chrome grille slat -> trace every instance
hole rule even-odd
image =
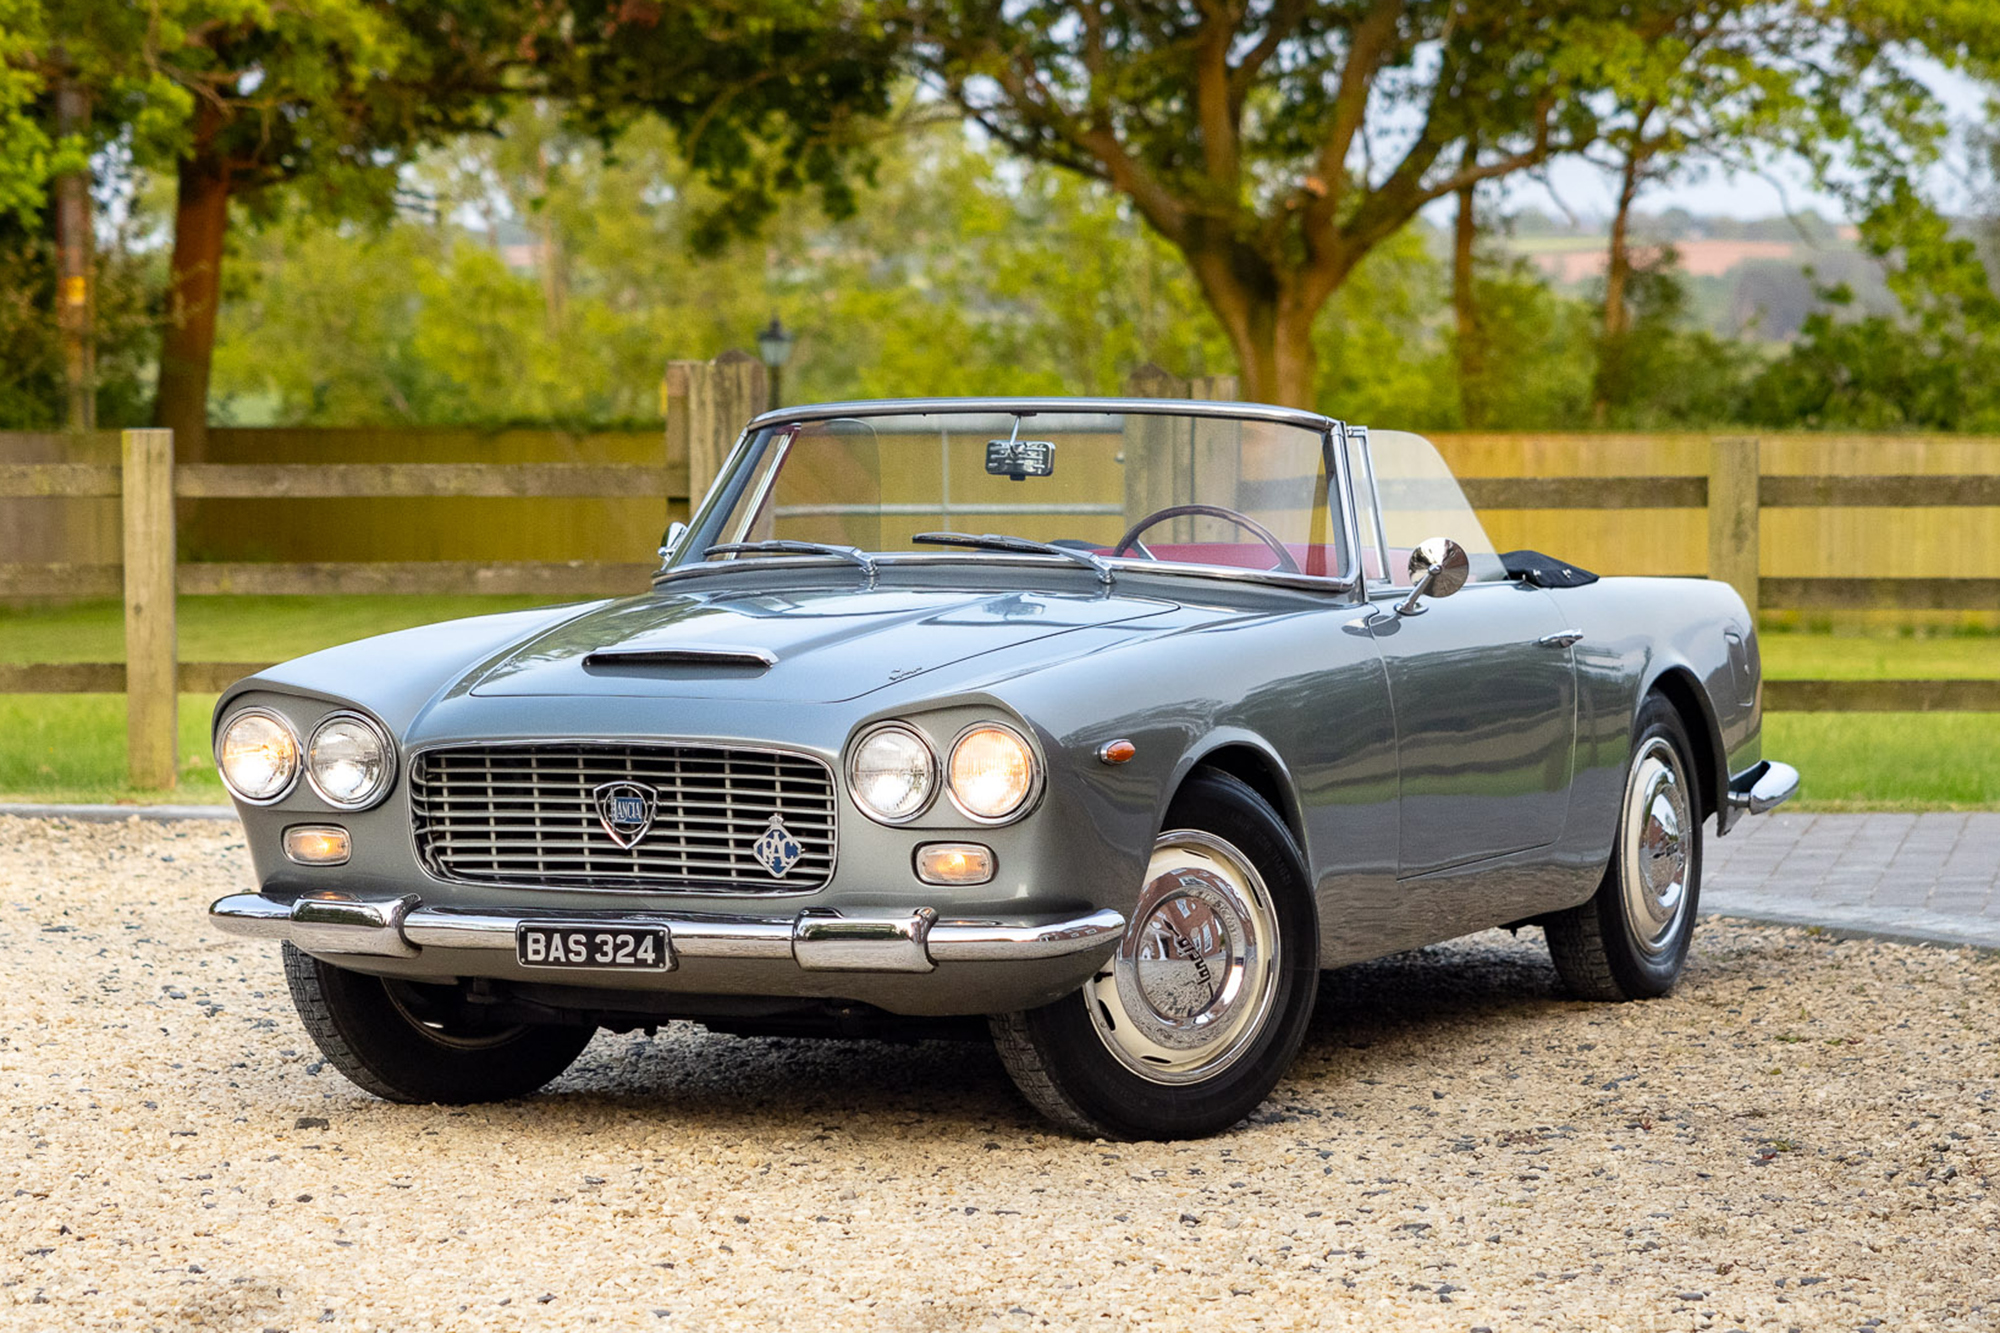
[[[798,753],[693,744],[543,743],[437,749],[418,754],[412,762],[409,782],[413,831],[419,857],[440,878],[486,883],[754,893],[808,892],[830,880],[836,856],[836,802],[832,774],[823,761]],[[620,849],[600,826],[592,793],[596,787],[622,781],[646,784],[659,794],[653,824],[635,848]],[[785,877],[775,878],[751,856],[751,847],[774,813],[780,815],[804,852]]]

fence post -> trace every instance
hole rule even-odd
[[[138,788],[169,789],[175,786],[177,763],[177,655],[175,589],[174,442],[171,430],[148,429],[124,431],[122,481],[124,605],[129,782]]]
[[[1708,577],[1730,583],[1740,593],[1754,621],[1759,609],[1760,547],[1759,493],[1761,464],[1758,438],[1723,438],[1712,441],[1708,496],[1709,554]]]
[[[744,426],[768,404],[768,372],[760,360],[739,350],[729,350],[712,361],[673,361],[668,363],[666,385],[666,450],[670,465],[678,455],[686,458],[690,510],[698,506]]]

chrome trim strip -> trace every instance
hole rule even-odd
[[[1192,577],[1270,585],[1316,592],[1354,592],[1355,580],[1351,577],[1316,576],[1215,565],[1201,565],[1130,558],[1100,557],[1111,570],[1174,577]],[[879,571],[899,566],[945,566],[971,563],[981,566],[1075,569],[1081,568],[1065,560],[1033,553],[968,552],[883,552],[872,555]],[[776,571],[811,568],[848,563],[823,556],[773,556],[751,562],[709,561],[671,567],[653,575],[652,586],[656,589],[682,579],[759,570]]]
[[[1765,813],[1783,804],[1796,794],[1800,781],[1798,771],[1789,765],[1773,761],[1760,761],[1757,765],[1730,779],[1727,801],[1730,806],[1753,815]]]
[[[1117,398],[978,398],[974,397],[871,400],[802,405],[769,411],[753,419],[747,430],[839,417],[858,418],[881,416],[986,412],[1009,414],[1073,413],[1084,414],[1180,415],[1248,419],[1291,425],[1318,432],[1328,431],[1335,423],[1323,415],[1306,410],[1251,403],[1177,399]]]
[[[940,962],[1022,961],[1055,958],[1110,948],[1124,934],[1125,918],[1116,910],[1102,909],[1072,918],[1009,923],[996,920],[940,920],[934,907],[889,914],[851,914],[819,909],[783,916],[543,909],[481,909],[421,906],[415,894],[377,900],[318,894],[288,905],[253,893],[219,898],[210,908],[211,921],[226,933],[252,938],[288,940],[312,953],[413,957],[423,948],[505,951],[511,958],[519,925],[526,923],[664,927],[674,958],[791,960],[803,970],[924,973]]]
[[[1067,502],[1043,504],[988,503],[952,504],[948,507],[936,504],[890,502],[876,505],[831,503],[778,506],[772,511],[777,518],[897,515],[1034,515],[1123,516],[1123,505],[1089,502]]]
[[[583,658],[584,665],[633,666],[664,665],[734,665],[770,669],[779,659],[768,650],[754,647],[702,646],[688,645],[653,648],[612,648],[593,651]]]
[[[936,961],[1011,961],[1057,957],[1113,945],[1124,934],[1126,919],[1117,911],[1104,909],[1070,920],[1038,926],[1006,926],[994,921],[942,920],[931,928],[927,943],[929,955]]]

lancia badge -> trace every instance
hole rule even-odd
[[[658,794],[653,788],[633,782],[615,782],[595,787],[593,794],[600,823],[610,838],[621,848],[631,848],[645,836],[655,817]]]
[[[772,814],[766,828],[753,844],[752,853],[757,862],[775,878],[783,878],[803,855],[803,847],[786,827],[780,814]]]

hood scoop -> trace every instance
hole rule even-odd
[[[586,671],[607,674],[644,671],[649,668],[708,668],[727,674],[759,674],[776,665],[778,657],[761,647],[681,646],[676,647],[621,648],[599,649],[586,655],[583,662]]]

